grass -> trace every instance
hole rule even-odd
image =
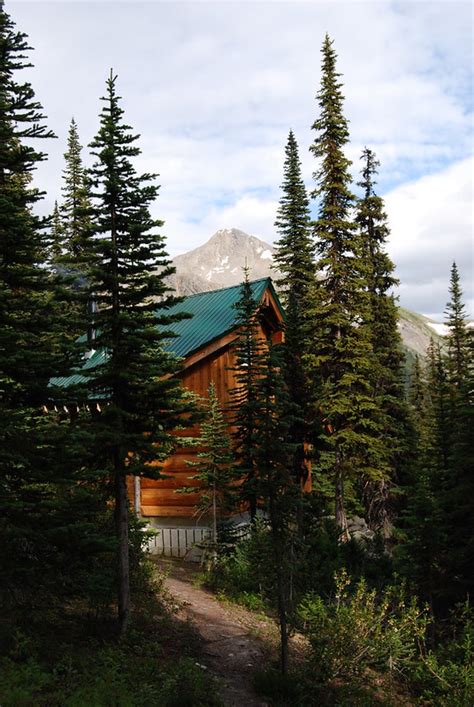
[[[113,621],[110,615],[99,621],[92,620],[80,606],[63,607],[63,611],[33,617],[29,626],[12,633],[6,618],[0,626],[0,641],[3,636],[3,654],[0,658],[0,704],[4,707],[147,707],[219,707],[223,704],[218,696],[218,687],[212,676],[199,664],[200,645],[190,626],[178,620],[172,613],[168,605],[151,594],[143,606],[136,607],[127,638],[119,643],[113,637]]]

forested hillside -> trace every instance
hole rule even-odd
[[[397,309],[395,265],[386,251],[390,225],[376,184],[383,167],[371,146],[363,148],[356,179],[349,156],[351,139],[335,45],[327,33],[323,39],[310,151],[314,161],[313,184],[305,185],[296,135],[291,129],[281,151],[282,174],[273,253],[259,242],[255,259],[244,268],[236,307],[235,386],[224,409],[212,384],[204,401],[180,385],[181,360],[169,350],[170,328],[188,315],[171,309],[181,298],[170,285],[180,283],[168,251],[164,222],[153,215],[159,192],[156,174],[138,171],[141,139],[127,122],[118,76],[110,70],[99,105],[95,136],[88,146],[91,167],[85,167],[78,123],[70,122],[63,172],[56,177],[62,194],[49,218],[39,216],[44,190],[35,172],[46,156],[41,147],[54,137],[31,84],[22,79],[32,56],[27,38],[0,7],[0,602],[0,705],[220,705],[220,686],[201,664],[202,651],[190,627],[177,621],[176,610],[146,549],[150,531],[130,504],[128,479],[160,478],[160,465],[181,444],[199,448],[188,476],[203,483],[204,493],[195,515],[213,531],[205,545],[201,582],[220,595],[266,614],[278,625],[278,652],[258,667],[255,684],[263,704],[316,705],[404,704],[470,706],[474,701],[474,619],[472,607],[474,552],[473,402],[474,338],[466,316],[461,275],[456,263],[446,261],[447,300],[443,341],[418,315]],[[263,336],[260,302],[254,299],[251,281],[272,259],[286,317],[282,337]],[[219,266],[196,264],[195,283],[230,284],[225,275],[236,268],[231,253],[218,251]],[[237,533],[230,519],[245,509],[249,523]],[[200,425],[198,440],[178,438],[191,425]],[[411,336],[409,360],[403,351]]]

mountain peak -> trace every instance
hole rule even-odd
[[[215,232],[211,237],[208,242],[216,240],[228,239],[235,240],[245,240],[252,237],[247,234],[239,229],[233,228],[228,229],[220,229]]]
[[[197,248],[176,257],[173,262],[176,269],[176,274],[170,278],[170,283],[180,296],[239,284],[243,279],[243,268],[247,265],[250,271],[250,278],[253,280],[276,275],[272,267],[274,250],[273,246],[258,238],[235,228],[217,230],[207,242]]]

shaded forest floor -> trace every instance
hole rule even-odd
[[[258,695],[254,689],[255,679],[277,663],[279,638],[277,623],[271,616],[248,610],[200,586],[200,566],[178,560],[160,558],[155,561],[159,569],[165,575],[164,586],[167,595],[166,600],[176,613],[176,618],[188,625],[195,644],[193,652],[202,667],[217,679],[219,695],[226,707],[270,707],[276,704],[293,706],[300,703],[292,700],[268,700]],[[351,686],[340,685],[319,694],[314,703],[306,699],[303,704],[335,705],[356,707],[369,705],[408,706],[414,703],[395,685],[388,686],[382,678],[372,676],[374,686],[378,684],[379,688],[374,691],[356,690],[352,693]],[[290,652],[292,668],[302,668],[307,650],[307,644],[304,638],[297,634],[290,639]]]
[[[165,587],[178,603],[177,616],[191,623],[198,636],[201,645],[202,663],[219,680],[221,697],[226,707],[261,707],[268,704],[255,694],[252,686],[254,673],[265,666],[273,659],[277,640],[277,627],[271,619],[231,603],[221,601],[211,592],[196,585],[198,568],[181,561],[169,561],[160,559],[157,564],[166,575]]]

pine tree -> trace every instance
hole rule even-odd
[[[188,462],[196,471],[192,478],[201,482],[202,495],[199,504],[199,508],[203,515],[211,513],[212,523],[212,548],[214,560],[217,556],[218,540],[218,522],[223,512],[230,511],[236,500],[235,478],[230,437],[228,433],[228,428],[217,397],[214,384],[211,383],[208,390],[208,398],[206,408],[206,418],[201,424],[201,432],[198,444],[204,448],[197,455],[197,462]],[[188,487],[188,492],[196,492],[196,487]]]
[[[234,435],[235,476],[241,481],[240,490],[241,499],[249,506],[251,520],[255,521],[258,504],[267,516],[270,528],[272,551],[270,562],[274,576],[280,628],[280,665],[282,672],[286,673],[288,666],[288,627],[289,623],[292,545],[292,534],[299,506],[299,486],[293,474],[296,444],[291,434],[300,413],[300,406],[292,402],[285,369],[285,356],[282,346],[274,346],[264,338],[260,330],[258,304],[253,296],[248,269],[245,268],[239,299],[236,305],[239,336],[235,348],[235,371],[236,387],[231,391]]]
[[[473,446],[473,356],[469,346],[469,337],[464,318],[464,309],[458,272],[454,265],[451,275],[451,299],[447,306],[449,332],[446,344],[447,354],[432,340],[428,352],[426,380],[422,388],[423,405],[415,408],[414,425],[418,435],[417,450],[412,478],[413,486],[406,489],[407,507],[401,518],[404,536],[399,552],[405,559],[403,571],[416,581],[420,595],[429,600],[435,611],[444,613],[457,602],[465,599],[473,590],[472,565],[474,561],[473,522],[474,507],[472,502],[474,491],[472,470]]]
[[[67,580],[63,561],[59,548],[66,534],[65,522],[74,486],[69,465],[61,456],[65,427],[41,411],[51,394],[48,384],[52,375],[67,375],[77,359],[72,352],[65,328],[59,284],[54,276],[44,265],[48,257],[49,240],[46,221],[38,216],[35,208],[43,194],[31,184],[32,174],[45,155],[32,146],[39,140],[54,136],[43,124],[44,117],[31,85],[17,81],[18,72],[32,65],[26,60],[29,49],[26,35],[16,31],[13,22],[4,11],[0,11],[0,396],[0,521],[2,537],[1,559],[2,593],[5,600],[11,599],[17,606],[24,602],[40,602],[48,589],[52,597],[60,595]],[[74,518],[69,516],[68,522],[73,534]]]
[[[382,198],[375,193],[376,178],[379,164],[372,150],[365,148],[362,154],[363,165],[362,179],[358,184],[363,190],[363,197],[357,201],[356,218],[363,244],[367,269],[367,284],[369,300],[369,322],[370,338],[373,351],[372,388],[381,430],[385,443],[380,455],[380,468],[384,470],[384,477],[376,482],[366,480],[364,496],[370,527],[389,533],[391,525],[390,488],[399,474],[407,457],[407,441],[409,420],[405,402],[405,394],[402,373],[404,358],[401,339],[398,329],[398,312],[392,290],[399,282],[394,276],[394,266],[385,249],[389,231]]]
[[[90,205],[86,176],[81,157],[82,147],[79,140],[77,125],[73,117],[68,131],[67,150],[64,155],[66,167],[63,171],[63,184],[62,191],[64,200],[60,208],[64,231],[64,244],[70,259],[76,262],[84,246],[83,241],[89,231]]]
[[[290,598],[295,520],[299,504],[299,489],[291,472],[296,446],[291,437],[291,431],[294,427],[294,418],[299,406],[292,404],[289,390],[286,381],[284,357],[282,347],[270,346],[262,357],[261,374],[257,381],[257,398],[261,409],[257,424],[258,432],[255,442],[254,456],[258,473],[255,480],[258,497],[262,503],[267,515],[270,527],[272,550],[271,561],[274,571],[280,633],[280,667],[283,674],[288,672],[288,639],[292,610]]]
[[[89,266],[88,259],[88,241],[93,231],[91,224],[91,208],[87,173],[83,166],[81,155],[82,151],[76,122],[73,117],[69,128],[66,153],[64,153],[65,165],[62,188],[63,200],[59,207],[56,202],[52,217],[51,239],[52,257],[51,262],[54,271],[60,279],[62,285],[67,326],[72,339],[77,339],[88,329],[87,341],[88,347],[92,348],[91,336],[92,328],[87,325],[88,314],[96,309],[95,293],[87,293],[86,274]]]
[[[244,280],[241,285],[239,301],[235,305],[237,314],[236,323],[239,333],[239,337],[235,346],[235,373],[236,387],[231,390],[231,403],[230,408],[235,429],[234,438],[234,453],[236,460],[236,476],[242,480],[242,499],[248,504],[251,520],[256,519],[258,493],[257,488],[258,466],[256,458],[256,452],[259,442],[259,421],[262,414],[261,403],[258,393],[259,380],[263,374],[264,356],[268,347],[266,341],[263,341],[259,331],[258,306],[252,292],[248,268],[244,268]]]
[[[307,356],[307,363],[315,378],[320,380],[318,398],[326,432],[321,441],[324,446],[320,462],[332,474],[335,492],[335,507],[336,523],[343,539],[348,537],[344,497],[345,479],[363,476],[382,477],[380,428],[376,418],[376,406],[372,394],[371,375],[373,356],[369,327],[370,313],[362,238],[350,216],[355,200],[351,190],[350,162],[343,152],[349,138],[348,124],[343,114],[343,97],[336,67],[336,54],[327,34],[323,44],[321,88],[317,96],[321,114],[312,126],[317,134],[310,150],[321,163],[314,176],[318,184],[312,196],[319,198],[319,215],[314,227],[318,268],[323,278],[315,283],[311,314],[312,328],[312,351]]]
[[[446,583],[446,546],[447,540],[446,517],[444,509],[444,495],[443,476],[439,464],[440,457],[436,450],[437,445],[436,418],[426,372],[422,370],[418,356],[416,356],[410,379],[408,397],[412,418],[412,442],[415,452],[409,473],[403,487],[405,502],[399,519],[398,536],[399,541],[395,550],[395,557],[402,575],[410,579],[413,583],[420,598],[428,602],[433,613],[445,591]],[[434,371],[428,371],[430,379],[434,375]],[[431,357],[430,369],[436,360]]]
[[[450,443],[447,462],[449,469],[449,488],[446,498],[446,502],[451,551],[449,555],[449,571],[455,582],[455,599],[463,600],[466,594],[471,594],[474,590],[474,583],[472,579],[472,569],[474,561],[474,479],[473,470],[474,448],[473,430],[474,424],[474,338],[467,328],[465,309],[457,264],[453,263],[449,290],[451,297],[446,307],[446,323],[448,327],[446,368],[449,391],[447,422]]]
[[[450,391],[445,358],[442,353],[441,346],[432,339],[427,352],[427,376],[432,414],[433,439],[435,462],[440,474],[444,480],[445,485],[449,483],[449,462],[451,450],[451,438],[452,434],[451,423],[449,419],[450,399]]]
[[[457,266],[453,261],[449,290],[451,298],[446,307],[446,324],[449,331],[447,339],[448,367],[450,383],[456,388],[460,388],[466,378],[469,366],[469,340],[466,324],[467,318],[464,304],[462,300],[462,291],[460,283],[460,278]]]
[[[168,308],[178,300],[170,294],[166,279],[173,271],[166,253],[164,239],[156,230],[163,223],[150,217],[149,208],[159,192],[151,174],[137,175],[132,160],[141,153],[135,143],[138,138],[123,121],[123,112],[116,91],[116,78],[111,71],[100,117],[100,129],[90,146],[95,160],[90,172],[91,185],[93,237],[88,237],[88,259],[87,286],[90,297],[94,292],[99,307],[90,324],[96,328],[95,348],[104,351],[104,364],[91,370],[87,388],[92,398],[106,401],[96,419],[96,432],[105,455],[99,461],[114,489],[116,528],[118,547],[118,604],[120,636],[126,633],[130,611],[127,474],[153,476],[157,474],[155,461],[168,457],[175,443],[171,433],[180,423],[180,414],[190,407],[175,375],[180,365],[173,355],[165,351],[163,344],[170,335],[166,326],[181,318],[167,313]]]
[[[294,477],[303,482],[307,474],[305,444],[311,440],[310,419],[311,381],[304,364],[305,356],[309,351],[309,326],[308,317],[311,289],[315,280],[314,247],[311,239],[309,202],[302,177],[297,143],[292,131],[290,131],[285,150],[284,175],[281,187],[282,191],[275,225],[281,237],[276,243],[275,264],[282,275],[278,282],[282,289],[282,298],[286,309],[284,354],[290,400],[301,410],[299,416],[290,432],[290,438],[295,444],[295,456],[293,462]]]

